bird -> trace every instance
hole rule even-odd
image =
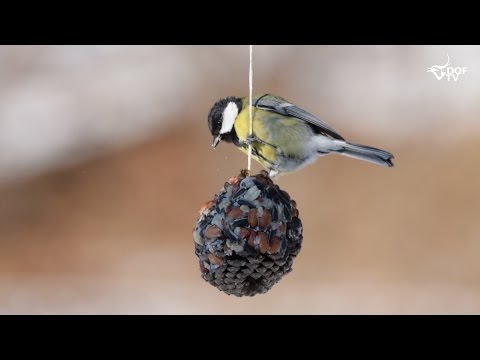
[[[253,121],[252,134],[250,134],[249,97],[241,97],[231,96],[223,98],[215,102],[208,115],[208,126],[213,138],[212,148],[216,148],[221,141],[234,144],[238,149],[247,154],[250,144],[252,149],[252,158],[265,168],[271,178],[297,171],[312,163],[322,156],[330,154],[337,154],[365,161],[386,167],[393,167],[393,154],[377,148],[348,142],[334,128],[324,121],[279,96],[267,93],[256,95],[252,98],[252,117]]]

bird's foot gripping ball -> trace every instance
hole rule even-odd
[[[265,171],[250,177],[248,171],[243,170],[238,177],[232,177],[215,197],[212,201],[207,202],[200,211],[200,216],[194,230],[195,253],[199,258],[201,274],[206,281],[229,295],[244,296],[253,296],[260,293],[265,293],[286,274],[291,271],[293,259],[297,256],[301,248],[303,230],[296,204],[287,193],[274,184]]]

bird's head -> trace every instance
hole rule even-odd
[[[215,148],[221,140],[232,143],[236,135],[234,125],[235,120],[242,107],[242,99],[235,97],[227,97],[216,102],[211,109],[208,116],[208,126],[211,133],[214,137],[212,145]]]

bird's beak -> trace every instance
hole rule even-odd
[[[212,147],[215,148],[217,147],[221,139],[221,135],[217,135],[219,136],[213,138],[213,140]]]

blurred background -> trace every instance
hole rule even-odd
[[[191,234],[202,203],[212,198],[227,179],[246,166],[246,157],[231,145],[223,143],[213,152],[206,117],[213,103],[223,96],[247,96],[249,46],[0,46],[0,314],[457,314],[480,313],[480,70],[480,46],[254,46],[253,83],[255,93],[275,92],[332,124],[348,140],[385,149],[395,154],[395,168],[387,169],[341,156],[327,156],[297,173],[279,178],[277,183],[297,201],[304,228],[304,243],[291,272],[266,294],[248,298],[229,297],[201,279]],[[453,67],[468,67],[457,81],[437,80],[426,68],[447,63],[447,53]]]

